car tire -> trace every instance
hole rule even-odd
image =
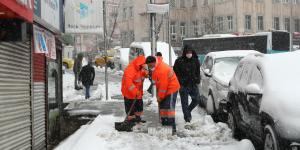
[[[206,104],[206,110],[209,115],[211,115],[211,116],[215,122],[219,122],[220,121],[219,118],[218,113],[216,111],[214,100],[213,96],[210,94],[209,94]]]
[[[264,150],[280,150],[279,144],[279,140],[277,135],[274,129],[271,125],[266,125],[264,129]]]
[[[210,94],[209,94],[207,99],[206,106],[206,110],[209,115],[211,115],[215,113],[214,99],[212,95]]]
[[[230,110],[229,109],[228,114],[227,123],[229,128],[231,129],[232,133],[232,137],[233,137],[239,140],[242,138],[243,138],[243,133],[241,131],[238,127],[236,119],[234,116],[233,112]]]

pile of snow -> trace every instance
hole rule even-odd
[[[56,150],[80,150],[84,149],[93,150],[136,150],[140,149],[147,150],[177,150],[181,149],[196,150],[200,149],[211,150],[255,150],[251,142],[248,140],[237,141],[231,137],[231,131],[226,124],[220,123],[214,123],[211,117],[203,113],[199,113],[197,110],[193,111],[193,116],[194,120],[191,125],[191,129],[184,129],[184,122],[181,108],[178,104],[176,108],[177,135],[168,137],[164,136],[156,135],[153,136],[146,133],[147,129],[147,126],[143,127],[142,130],[134,130],[134,132],[119,132],[114,129],[114,122],[118,122],[123,120],[123,118],[110,115],[99,116],[94,120],[92,124],[83,126],[75,133],[57,147]],[[157,109],[157,105],[154,103],[145,109],[149,109],[147,110]]]
[[[84,88],[81,90],[75,90],[74,87],[74,82],[75,78],[73,73],[65,73],[63,76],[63,98],[64,102],[68,102],[75,101],[84,100],[85,98],[85,92]],[[105,89],[105,84],[98,84],[96,90],[91,90],[91,96],[90,100],[101,100],[105,99],[106,94]],[[108,95],[110,101],[111,99],[111,97],[115,95],[121,95],[121,83],[115,82],[111,82],[110,81]],[[120,75],[124,72],[120,71],[116,71],[115,74],[120,74]]]

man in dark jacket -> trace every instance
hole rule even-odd
[[[174,67],[173,69],[177,76],[181,87],[179,91],[181,99],[182,109],[183,110],[184,118],[186,122],[190,122],[192,118],[191,113],[192,110],[199,104],[200,100],[200,94],[197,86],[200,82],[200,65],[197,54],[195,52],[190,46],[186,45],[184,47],[182,56],[178,58],[175,62]],[[188,98],[189,94],[192,100],[191,104],[189,106]]]
[[[81,81],[86,90],[85,97],[85,99],[89,99],[90,97],[90,86],[94,84],[93,83],[95,76],[95,69],[93,67],[91,62],[89,62],[88,65],[84,66],[81,70],[79,76],[79,81]]]

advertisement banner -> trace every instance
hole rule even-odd
[[[65,3],[65,32],[68,33],[90,33],[99,34],[103,33],[103,0],[66,0]]]
[[[43,29],[36,26],[34,26],[34,49],[35,53],[45,53],[47,57],[54,59],[56,59],[56,53],[55,36],[53,34]]]
[[[46,21],[49,24],[58,30],[60,29],[60,4],[59,0],[41,0],[41,16],[42,20]]]

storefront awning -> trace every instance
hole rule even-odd
[[[1,0],[0,3],[0,19],[3,18],[19,18],[31,23],[33,22],[33,0]]]

